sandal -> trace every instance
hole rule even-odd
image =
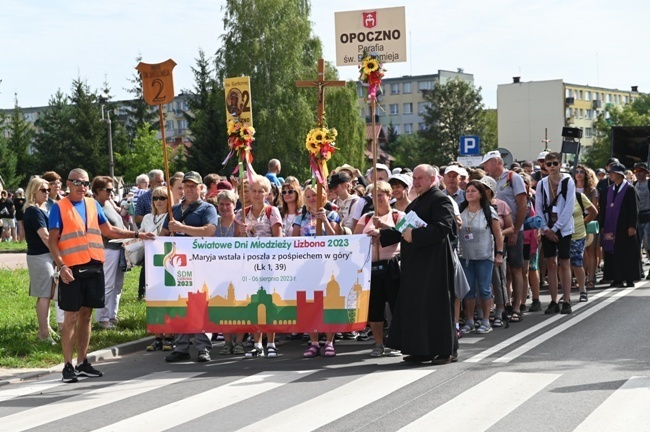
[[[267,350],[266,355],[268,358],[275,358],[278,356],[278,352],[276,347],[271,346],[267,346]]]
[[[335,357],[336,355],[336,353],[333,344],[329,343],[326,343],[323,349],[323,356],[326,357]]]
[[[495,318],[493,322],[492,323],[492,327],[501,327],[503,326],[503,322],[501,318]]]
[[[594,289],[595,287],[595,281],[591,280],[590,280],[586,282],[586,288],[589,289]]]
[[[303,353],[303,358],[312,358],[316,357],[320,355],[320,350],[319,346],[315,345],[310,345],[308,349]]]
[[[253,348],[253,349],[245,353],[244,357],[247,358],[251,358],[264,357],[264,353],[263,349],[261,350],[256,349],[258,348]]]
[[[516,323],[523,321],[523,314],[522,314],[519,312],[513,312],[509,320],[509,322]]]

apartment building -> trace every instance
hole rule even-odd
[[[582,148],[592,146],[595,139],[595,129],[594,122],[600,115],[607,115],[606,109],[614,105],[624,105],[630,103],[641,94],[635,85],[629,91],[578,84],[565,83],[562,79],[540,81],[522,82],[519,77],[514,77],[512,83],[499,85],[497,91],[498,129],[498,138],[499,146],[510,151],[516,160],[533,159],[548,145],[549,149],[560,152],[562,144],[562,127],[569,127],[583,129]]]
[[[461,68],[456,71],[439,70],[437,74],[410,76],[404,76],[396,78],[384,78],[382,82],[382,92],[378,96],[378,102],[381,108],[377,107],[376,121],[386,129],[391,124],[398,134],[412,134],[424,128],[423,114],[427,105],[424,96],[427,91],[432,90],[436,84],[445,84],[450,80],[458,78],[473,84],[474,78],[472,74],[465,73]],[[358,83],[358,93],[361,110],[361,116],[366,119],[367,124],[371,122],[370,106],[363,100],[366,96],[366,89]]]

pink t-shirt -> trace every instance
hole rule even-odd
[[[385,247],[380,247],[379,254],[379,260],[388,260],[399,254],[400,250],[400,244],[399,242],[393,245]],[[391,212],[398,212],[397,221],[398,222],[406,215],[402,212],[397,210],[392,210],[387,214],[379,218],[385,224],[393,228],[396,225]],[[358,222],[358,225],[362,225],[364,234],[375,228],[371,216],[369,219],[364,214]],[[368,223],[366,225],[366,219],[368,219]],[[372,213],[366,214],[372,216]]]
[[[282,225],[282,218],[278,208],[273,206],[265,206],[256,219],[251,210],[248,210],[246,214],[246,221],[249,226],[248,237],[271,237],[273,236],[271,228],[277,224]],[[241,210],[237,211],[236,220],[241,221]],[[269,213],[268,207],[271,209]]]
[[[511,214],[511,210],[509,206],[506,202],[499,199],[495,199],[494,202],[497,208],[497,212],[501,229],[503,230],[505,224],[504,217],[510,214]]]

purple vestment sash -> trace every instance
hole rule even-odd
[[[616,197],[614,199],[614,190],[615,184],[610,186],[607,191],[607,204],[605,221],[604,225],[602,245],[605,252],[612,253],[614,252],[615,239],[617,224],[622,203],[628,185],[629,185],[628,181],[624,181],[621,185]]]

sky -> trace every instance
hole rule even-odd
[[[511,83],[513,76],[521,76],[522,81],[562,79],[566,82],[626,90],[635,85],[643,92],[650,92],[650,57],[647,52],[650,29],[647,25],[650,4],[640,0],[546,0],[539,2],[504,0],[356,0],[312,0],[313,33],[322,40],[325,60],[335,62],[334,12],[400,6],[406,6],[408,62],[385,64],[388,77],[437,73],[440,69],[454,71],[459,68],[473,75],[487,107],[497,108],[497,85]],[[175,90],[191,89],[193,82],[192,71],[199,48],[210,54],[217,51],[223,31],[223,0],[159,0],[155,2],[124,0],[98,1],[84,0],[1,0],[0,29],[0,109],[13,108],[16,94],[21,107],[44,106],[58,89],[69,94],[73,78],[82,77],[94,90],[102,88],[105,81],[109,83],[112,99],[128,99],[127,91],[139,53],[145,62],[156,63],[172,58],[178,64],[174,70]],[[357,79],[356,66],[338,68],[341,79]]]

